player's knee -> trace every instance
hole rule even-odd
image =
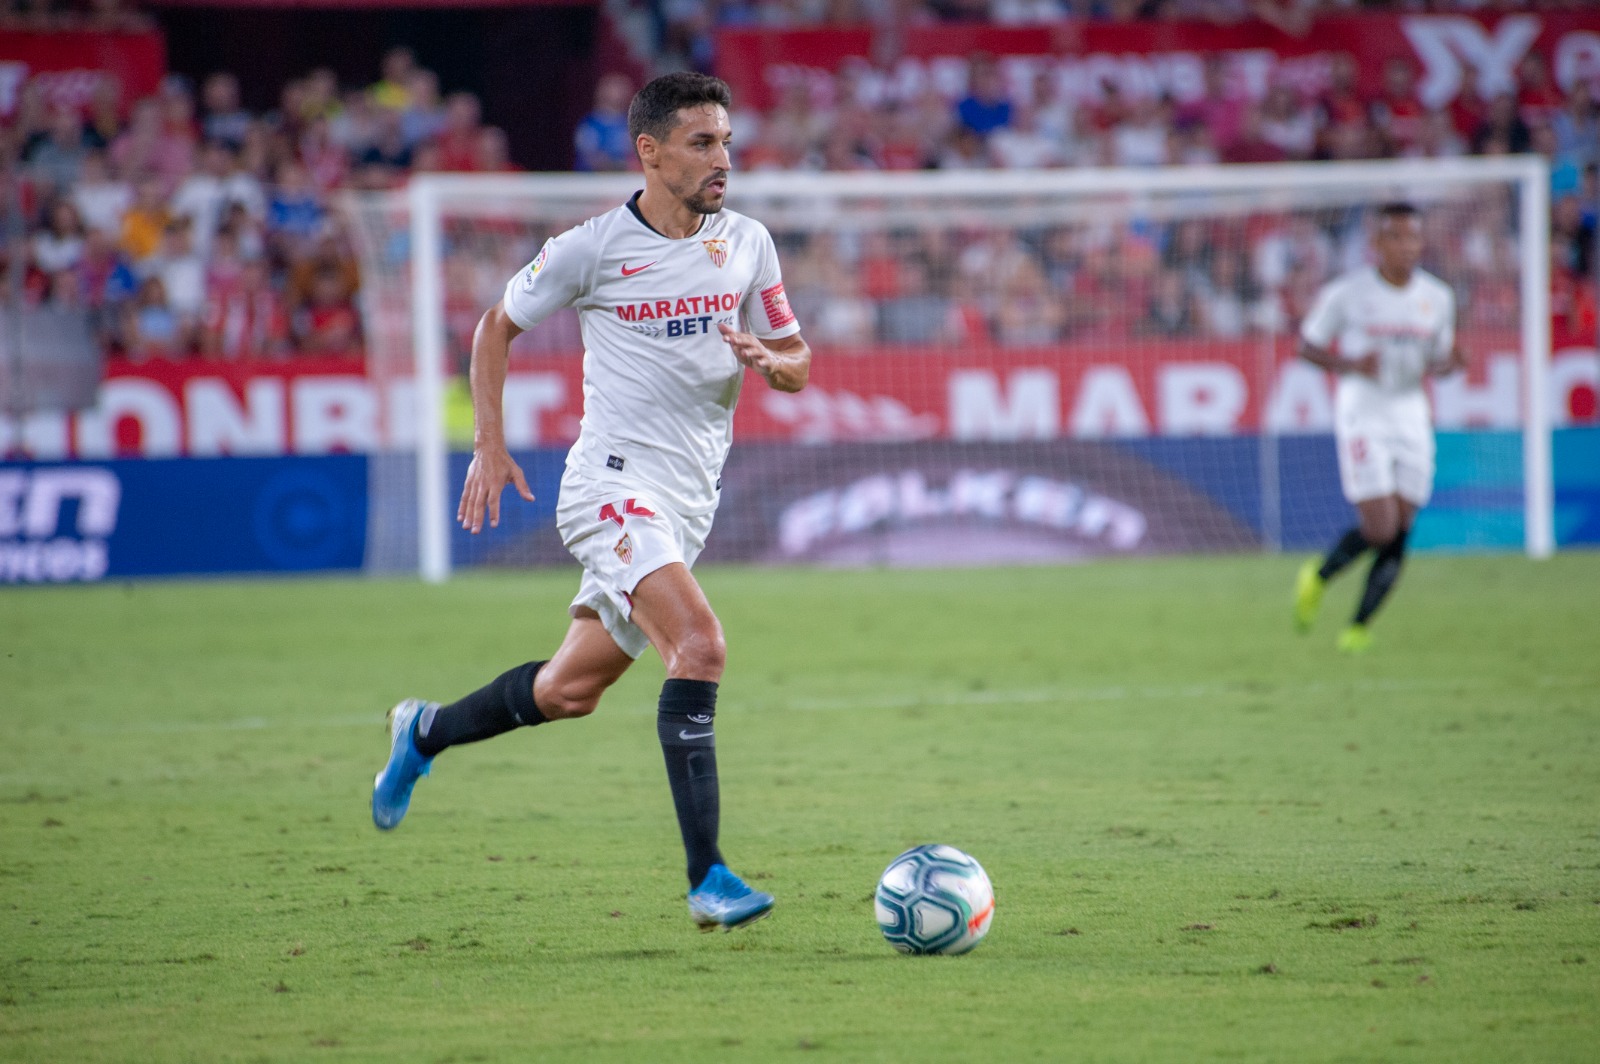
[[[1382,549],[1394,540],[1399,531],[1398,522],[1391,514],[1377,517],[1364,517],[1361,523],[1361,534],[1368,544],[1375,549]]]
[[[667,664],[670,677],[719,681],[726,664],[726,643],[720,626],[713,617],[709,622],[698,626],[673,648],[672,659]]]

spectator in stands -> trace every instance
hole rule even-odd
[[[412,166],[414,151],[405,143],[399,113],[392,111],[381,111],[377,116],[377,136],[373,143],[358,158],[357,167],[365,173],[361,187],[376,188],[390,187],[399,182],[402,174]]]
[[[1060,140],[1047,134],[1040,128],[1035,110],[1029,103],[1014,108],[1011,123],[996,130],[990,135],[988,147],[991,156],[998,167],[1008,169],[1028,169],[1054,167],[1065,163]]]
[[[50,277],[77,267],[84,253],[86,232],[78,212],[71,199],[63,197],[55,200],[48,210],[48,225],[33,236],[30,248],[31,264],[37,269]]]
[[[1266,139],[1263,129],[1263,117],[1259,108],[1253,104],[1246,108],[1244,121],[1239,135],[1221,153],[1222,162],[1240,164],[1284,162],[1287,157],[1282,148]]]
[[[1463,138],[1457,133],[1449,112],[1443,109],[1434,109],[1425,116],[1419,137],[1415,143],[1401,153],[1404,157],[1441,159],[1458,157],[1466,154],[1467,146]]]
[[[1518,65],[1518,81],[1517,103],[1519,117],[1530,130],[1550,125],[1566,103],[1565,96],[1552,79],[1544,56],[1536,50],[1529,50]]]
[[[29,137],[22,150],[22,160],[35,178],[52,188],[66,190],[79,180],[86,158],[97,145],[93,143],[76,108],[59,104],[50,110],[49,126]]]
[[[234,152],[224,141],[208,141],[200,152],[199,167],[183,180],[169,202],[173,215],[190,221],[195,245],[202,257],[209,254],[211,241],[221,223],[224,209],[229,199],[228,183],[235,168]]]
[[[1483,122],[1473,134],[1472,145],[1474,154],[1512,154],[1528,152],[1531,141],[1530,131],[1519,111],[1517,97],[1510,93],[1504,93],[1492,100]]]
[[[1270,88],[1261,106],[1259,132],[1261,139],[1277,148],[1288,160],[1306,160],[1312,158],[1317,148],[1318,129],[1315,111],[1287,84],[1279,83]]]
[[[472,171],[476,168],[478,141],[481,118],[481,107],[476,96],[467,92],[451,93],[446,101],[443,128],[434,142],[439,150],[439,169],[451,171]]]
[[[297,161],[286,161],[278,167],[275,186],[268,202],[266,225],[269,241],[283,261],[292,261],[299,257],[319,232],[326,212],[320,196],[312,185],[305,167]]]
[[[192,168],[194,149],[193,141],[179,129],[172,129],[167,123],[160,98],[150,97],[138,101],[134,106],[128,127],[113,143],[110,149],[112,162],[119,172],[130,175],[153,174],[160,179],[163,193],[174,188]]]
[[[187,340],[180,320],[167,304],[160,276],[148,276],[140,283],[137,295],[124,312],[121,334],[121,346],[128,356],[138,361],[154,358],[168,358],[181,356],[187,352]]]
[[[1065,319],[1065,311],[1060,297],[1049,290],[1041,270],[1031,260],[1012,271],[1000,288],[994,316],[993,337],[1001,346],[1033,346],[1053,343],[1060,338]]]
[[[1203,68],[1203,91],[1200,97],[1180,110],[1176,117],[1177,124],[1190,127],[1198,125],[1207,130],[1211,144],[1219,151],[1224,151],[1238,139],[1244,128],[1246,101],[1244,95],[1232,83],[1228,62],[1219,54],[1206,57]]]
[[[1370,117],[1373,126],[1384,140],[1387,154],[1400,154],[1411,148],[1420,137],[1426,110],[1417,95],[1415,70],[1409,60],[1397,57],[1384,61],[1382,78],[1383,86],[1381,95],[1373,102]]]
[[[127,182],[112,176],[106,152],[97,149],[87,155],[79,178],[72,186],[68,194],[88,230],[102,230],[114,237],[121,233],[123,216],[133,201],[133,189]]]
[[[203,316],[206,303],[206,261],[196,248],[193,223],[188,217],[178,216],[169,221],[158,252],[140,264],[141,273],[146,277],[155,276],[161,280],[166,305],[177,318],[186,339],[193,336]]]
[[[202,85],[201,102],[201,126],[203,137],[209,142],[221,142],[236,151],[241,149],[253,117],[241,107],[238,78],[230,72],[217,72],[208,76]]]
[[[1012,105],[1006,92],[1000,68],[993,56],[986,53],[976,53],[969,61],[968,93],[956,105],[956,116],[962,126],[983,138],[1011,123]]]
[[[979,133],[962,124],[951,132],[939,153],[936,163],[938,169],[959,170],[987,169],[993,167],[993,160],[989,153],[984,139]]]
[[[1208,336],[1233,340],[1245,335],[1250,325],[1252,298],[1248,286],[1242,259],[1238,251],[1231,247],[1221,249],[1212,257],[1210,272],[1195,287],[1195,299],[1200,325]]]
[[[281,300],[272,289],[267,265],[261,260],[245,262],[237,286],[210,301],[208,316],[202,336],[202,351],[208,358],[228,360],[255,358],[278,358],[287,353],[290,336],[288,316]]]
[[[1167,164],[1171,157],[1171,133],[1170,106],[1166,100],[1145,96],[1132,102],[1127,111],[1126,117],[1113,128],[1110,140],[1111,162],[1119,166],[1159,166]]]
[[[352,89],[344,94],[343,104],[338,113],[330,120],[329,131],[333,141],[341,147],[353,162],[358,162],[377,141],[380,133],[379,112],[368,93]],[[403,141],[404,132],[403,127],[401,133]]]
[[[84,251],[77,265],[76,273],[81,295],[80,303],[90,310],[92,327],[103,346],[109,349],[120,345],[119,332],[123,307],[136,293],[139,283],[137,276],[118,250],[111,232],[92,228],[86,235]]]
[[[596,90],[593,108],[580,122],[574,135],[575,169],[586,172],[615,171],[636,168],[637,160],[632,141],[628,134],[627,111],[634,92],[634,86],[627,76],[619,73],[611,73],[601,78]]]
[[[166,194],[161,178],[149,175],[137,184],[132,205],[123,215],[119,244],[131,262],[138,264],[156,253],[170,217]]]
[[[1575,81],[1567,95],[1564,107],[1551,117],[1550,127],[1554,134],[1556,151],[1572,157],[1581,168],[1600,162],[1600,117],[1597,112],[1593,90],[1581,81]]]
[[[310,278],[309,297],[304,306],[294,314],[294,336],[299,352],[311,354],[340,354],[354,351],[358,347],[360,336],[359,320],[343,279],[337,270],[316,269]]]
[[[403,111],[410,102],[410,79],[417,66],[414,54],[411,49],[402,46],[393,48],[386,52],[381,62],[381,78],[368,88],[368,95],[376,106],[395,112]]]
[[[332,226],[325,226],[319,233],[307,253],[290,266],[285,287],[285,299],[291,312],[299,312],[312,302],[314,286],[319,279],[334,278],[338,283],[335,302],[348,303],[353,301],[360,284],[359,266],[346,248],[340,232]]]
[[[899,274],[898,292],[891,297],[884,299],[878,308],[878,335],[883,342],[893,344],[936,344],[948,342],[952,338],[950,302],[935,290],[928,263],[920,258],[913,257],[905,260]]]
[[[510,156],[509,140],[505,131],[499,127],[485,126],[480,128],[477,140],[477,149],[474,171],[482,173],[504,173],[519,172],[521,168],[514,163]]]
[[[445,126],[445,116],[440,94],[438,78],[434,71],[418,67],[411,71],[407,83],[408,89],[406,106],[400,113],[401,134],[407,146],[413,149],[420,144],[431,140],[443,133]]]
[[[1199,318],[1183,275],[1175,270],[1163,270],[1158,273],[1140,327],[1140,332],[1147,335],[1166,337],[1185,336],[1195,331]]]

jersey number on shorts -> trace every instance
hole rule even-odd
[[[613,521],[620,527],[624,525],[625,516],[632,516],[648,518],[656,516],[654,512],[642,506],[637,505],[636,500],[628,499],[624,501],[623,510],[620,514],[615,506],[609,503],[603,506],[599,512],[599,519]]]
[[[1358,437],[1350,441],[1349,446],[1352,460],[1357,463],[1363,463],[1367,460],[1368,454],[1368,449],[1364,438]]]

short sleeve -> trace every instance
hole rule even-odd
[[[754,284],[743,302],[743,312],[747,330],[758,337],[765,339],[778,339],[798,334],[800,327],[785,293],[775,245],[768,231],[762,226],[757,228],[760,259]]]
[[[1324,286],[1318,293],[1310,310],[1302,321],[1299,335],[1306,342],[1327,351],[1344,327],[1343,305],[1346,284],[1336,281]]]
[[[592,239],[584,227],[577,227],[547,241],[534,259],[506,284],[502,304],[508,317],[522,330],[529,330],[558,310],[573,305],[585,288],[593,257]]]
[[[1435,339],[1433,357],[1442,359],[1450,354],[1454,347],[1456,323],[1456,305],[1454,293],[1448,286],[1441,285],[1445,306],[1444,312],[1441,317],[1441,324]]]

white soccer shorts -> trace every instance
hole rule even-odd
[[[714,514],[681,517],[644,496],[577,492],[570,496],[564,492],[557,507],[557,527],[564,544],[584,569],[579,590],[568,611],[574,616],[582,606],[594,610],[619,647],[633,659],[641,656],[650,643],[644,632],[631,621],[633,591],[644,577],[669,564],[680,562],[692,567],[704,547]]]
[[[1336,433],[1340,478],[1344,496],[1352,504],[1396,494],[1420,508],[1426,505],[1431,496],[1435,469],[1435,442],[1431,427],[1425,419],[1391,418],[1385,419],[1352,417],[1340,419]]]

